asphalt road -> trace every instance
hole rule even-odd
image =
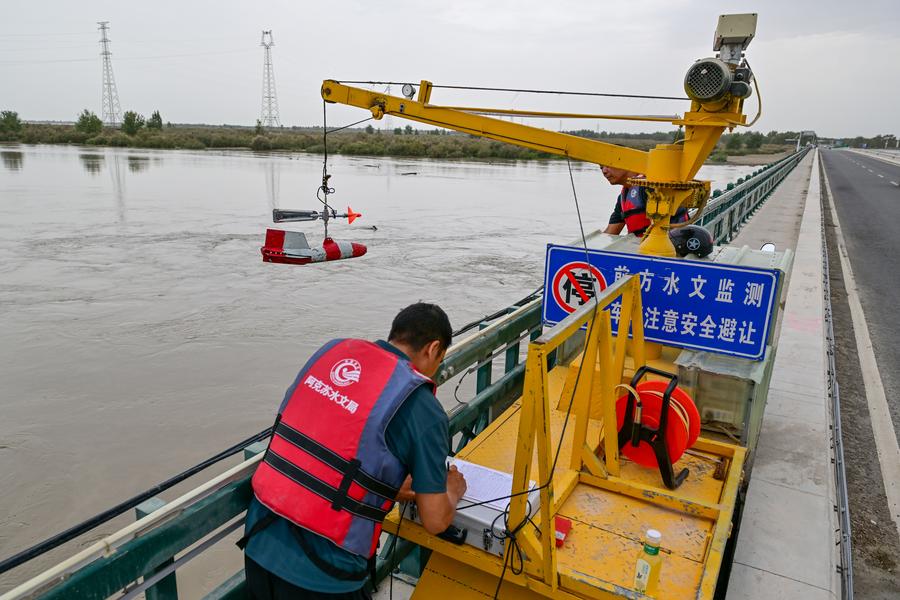
[[[900,307],[900,166],[851,152],[836,150],[823,150],[821,154],[829,181],[869,330],[888,402],[895,431],[900,439],[900,319],[897,312]]]
[[[850,311],[830,208],[824,211],[830,270],[831,299],[835,341],[835,362],[840,393],[842,429],[850,510],[855,591],[858,598],[886,600],[900,597],[900,542],[889,511],[880,463],[873,459],[877,452]],[[895,430],[898,424],[898,350],[893,340],[897,332],[897,321],[891,312],[900,294],[896,288],[900,242],[887,225],[900,225],[900,187],[894,187],[890,181],[900,182],[900,167],[848,152],[823,150],[821,154],[840,222],[889,405]]]

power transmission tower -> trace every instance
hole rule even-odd
[[[264,54],[264,72],[262,92],[262,104],[260,120],[263,125],[269,127],[281,127],[280,122],[271,52],[271,48],[274,44],[271,30],[263,30],[262,35],[261,46],[265,47]]]
[[[108,25],[108,21],[98,22],[101,33],[101,53],[103,64],[102,101],[102,119],[104,123],[110,126],[117,126],[120,122],[120,117],[121,109],[113,72],[111,61],[111,53],[109,49],[109,40],[107,36]]]

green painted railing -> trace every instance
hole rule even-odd
[[[183,564],[185,551],[195,544],[240,524],[251,497],[250,479],[252,470],[239,479],[229,483],[187,507],[159,525],[121,545],[108,554],[49,583],[54,586],[40,593],[39,597],[48,599],[67,598],[103,599],[133,588],[144,578],[158,577],[145,591],[146,597],[158,600],[178,598],[174,569]],[[475,395],[449,412],[450,431],[456,451],[483,430],[492,419],[492,412],[509,405],[520,394],[524,375],[524,363],[519,363],[520,343],[527,338],[539,336],[541,302],[537,299],[490,324],[483,324],[483,329],[451,348],[435,379],[439,385],[470,372],[477,373]],[[391,553],[392,541],[388,542],[377,563],[377,580],[381,580],[413,552],[416,559],[404,562],[405,571],[421,570],[422,557],[416,545],[398,539]],[[242,570],[224,582],[206,597],[211,599],[244,598],[244,579]],[[493,382],[493,362],[503,360],[503,375]],[[264,448],[264,444],[257,444],[256,452]],[[163,506],[158,500],[155,509]]]
[[[736,183],[728,185],[725,191],[715,190],[705,210],[698,223],[710,231],[717,244],[727,243],[733,239],[740,229],[766,201],[778,185],[805,156],[810,149],[807,147],[781,160],[761,168],[745,178],[740,178]]]

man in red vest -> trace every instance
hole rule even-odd
[[[638,237],[642,236],[651,222],[646,215],[646,188],[640,187],[628,186],[626,181],[630,178],[641,177],[638,173],[622,169],[606,166],[602,166],[602,172],[611,185],[622,185],[622,190],[617,199],[616,204],[604,233],[618,235],[623,229],[627,227],[628,232]],[[674,223],[686,221],[688,217],[687,212],[683,209],[679,209],[670,221]]]
[[[454,467],[445,468],[449,451],[448,418],[434,394],[433,378],[452,339],[452,328],[445,312],[434,304],[416,303],[402,310],[394,320],[386,343],[352,339],[333,340],[314,353],[287,391],[276,420],[273,437],[252,481],[254,495],[247,513],[244,537],[239,544],[245,548],[245,566],[248,592],[252,599],[312,598],[356,600],[370,598],[364,584],[372,569],[383,519],[397,499],[415,502],[424,528],[432,534],[442,533],[452,522],[457,504],[467,488],[464,478]]]

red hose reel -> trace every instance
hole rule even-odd
[[[658,468],[664,483],[669,489],[676,489],[688,475],[688,469],[682,469],[676,476],[673,466],[696,441],[700,432],[700,415],[690,396],[678,386],[678,379],[676,375],[650,367],[644,366],[635,373],[627,394],[618,398],[616,405],[619,450],[624,457],[647,468]],[[648,372],[666,378],[668,382],[659,380],[639,382]]]

